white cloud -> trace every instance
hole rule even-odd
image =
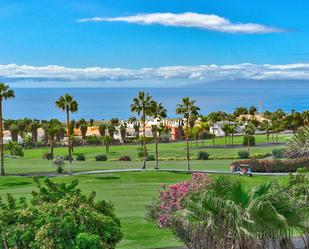
[[[109,86],[118,85],[122,82],[129,86],[137,85],[137,81],[141,85],[150,86],[155,82],[165,87],[169,82],[175,82],[181,85],[200,82],[208,82],[218,80],[253,79],[254,80],[309,80],[309,64],[293,64],[275,65],[265,64],[261,65],[257,64],[245,63],[244,64],[226,65],[210,65],[188,66],[176,66],[153,68],[130,69],[122,68],[106,68],[100,67],[78,68],[73,68],[54,65],[39,67],[24,65],[8,64],[4,65],[0,65],[0,80],[5,81],[27,81],[47,82],[66,81],[70,84],[81,81],[85,82],[85,86],[90,85],[94,82],[104,83]]]
[[[113,17],[109,18],[102,17],[98,17],[79,19],[78,22],[123,22],[140,24],[149,25],[154,24],[158,24],[166,26],[172,26],[193,28],[197,28],[222,32],[231,33],[259,34],[284,32],[284,30],[277,28],[254,23],[232,23],[229,19],[212,14],[201,14],[189,12],[179,14],[169,13],[160,13],[142,14],[130,16]]]

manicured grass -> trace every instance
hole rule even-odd
[[[176,246],[181,245],[174,237],[170,231],[160,229],[150,222],[145,219],[146,211],[145,206],[151,202],[152,198],[156,195],[161,183],[170,184],[188,179],[192,176],[188,174],[180,174],[164,172],[139,172],[135,173],[102,174],[74,177],[58,177],[53,179],[58,182],[69,182],[74,179],[78,179],[80,184],[79,186],[84,193],[89,193],[95,190],[99,199],[111,200],[115,207],[115,211],[117,215],[121,220],[124,237],[118,247],[120,249],[135,249],[158,248]],[[34,186],[31,178],[23,177],[6,176],[0,178],[0,197],[4,198],[4,194],[8,192],[17,197],[28,197],[34,188]],[[278,179],[281,184],[286,184],[288,177],[266,177],[256,176],[251,178],[247,177],[242,177],[249,188],[266,181]],[[239,177],[237,176],[229,176],[232,177]]]
[[[245,146],[239,146],[242,142],[243,138],[242,136],[238,136],[234,138],[234,144],[239,145],[235,148],[210,148],[213,146],[211,138],[206,140],[203,146],[208,148],[204,148],[198,147],[202,145],[200,140],[197,148],[194,142],[192,142],[191,155],[192,157],[196,157],[198,150],[205,150],[210,153],[210,158],[236,157],[239,150],[247,149]],[[185,155],[185,149],[186,147],[185,142],[176,142],[174,143],[163,143],[159,145],[159,157],[163,158],[167,158],[172,157],[179,159],[184,159]],[[142,147],[138,145],[121,145],[117,146],[111,146],[110,148],[109,159],[117,159],[121,156],[130,156],[134,160],[138,160],[138,148]],[[105,153],[105,148],[102,144],[102,146],[89,146],[75,147],[74,154],[84,154],[87,158],[92,159],[98,154],[102,154]],[[25,159],[38,159],[42,158],[43,153],[50,150],[47,148],[39,148],[37,149],[33,149],[25,150]],[[251,153],[259,153],[272,151],[269,147],[275,148],[279,145],[271,144],[268,146],[258,146],[252,147]],[[55,148],[55,155],[63,156],[68,154],[66,147]],[[267,143],[266,135],[256,135],[256,143]],[[279,135],[279,142],[286,142],[291,135]],[[155,150],[154,144],[147,145],[149,154],[154,154]],[[224,138],[221,137],[216,139],[215,145],[224,145]]]

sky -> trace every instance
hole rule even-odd
[[[136,0],[87,0],[65,1],[55,0],[51,1],[31,0],[0,0],[0,79],[16,86],[137,86],[145,84],[159,86],[193,84],[206,81],[245,79],[264,80],[309,80],[309,0],[250,0]]]

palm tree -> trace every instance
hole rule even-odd
[[[70,119],[70,113],[74,113],[78,111],[78,104],[76,100],[70,95],[69,94],[65,94],[65,95],[60,97],[55,103],[57,108],[61,109],[61,110],[66,112],[66,126],[68,139],[68,143],[69,161],[69,169],[68,174],[72,174],[72,157],[71,138]]]
[[[126,142],[127,126],[127,124],[125,123],[123,124],[121,124],[119,128],[120,135],[123,143],[124,145]]]
[[[255,128],[253,124],[252,123],[248,123],[245,127],[243,131],[244,134],[246,135],[247,139],[248,153],[250,150],[250,139],[255,133]]]
[[[80,129],[83,140],[84,144],[85,143],[86,135],[87,135],[88,125],[87,121],[85,119],[81,119],[81,121],[80,119],[78,123],[79,125],[79,129]]]
[[[177,236],[190,248],[208,249],[209,248],[239,248],[243,249],[272,248],[291,248],[289,247],[274,247],[268,242],[277,240],[283,243],[287,243],[293,234],[293,231],[298,231],[303,235],[307,227],[306,220],[307,210],[299,207],[293,198],[282,188],[275,183],[270,182],[262,184],[254,188],[247,188],[244,182],[239,179],[235,180],[227,177],[220,177],[213,181],[210,189],[207,189],[198,195],[193,195],[187,199],[184,203],[186,210],[180,212],[172,228]]]
[[[186,138],[187,156],[187,167],[189,171],[190,169],[190,157],[189,138],[189,121],[192,120],[192,117],[197,117],[198,115],[198,111],[201,109],[194,103],[197,101],[193,100],[192,101],[187,97],[183,98],[183,99],[181,104],[177,104],[176,114],[184,115],[183,116],[184,120],[185,118],[186,126],[186,135],[185,133]]]
[[[232,146],[234,143],[234,135],[237,131],[237,127],[238,127],[237,123],[232,123],[231,125],[230,123],[229,130],[229,131],[232,136]]]
[[[158,122],[162,121],[162,118],[166,118],[167,116],[167,111],[164,107],[162,103],[158,103],[154,101],[153,101],[151,113],[151,116],[156,119],[157,119],[157,123]],[[155,169],[159,169],[158,156],[158,138],[160,134],[160,130],[157,124],[152,126],[152,131],[154,136],[155,144],[155,158],[156,160]]]
[[[141,168],[145,169],[146,167],[146,158],[147,154],[146,139],[146,119],[151,113],[152,105],[153,103],[152,98],[149,94],[144,92],[139,92],[137,97],[134,98],[132,103],[131,106],[131,112],[136,112],[141,118],[143,130],[143,167]]]
[[[9,85],[5,85],[4,83],[0,83],[0,142],[1,160],[1,164],[0,175],[4,175],[5,174],[4,169],[4,152],[3,135],[3,113],[2,104],[3,100],[7,100],[15,97],[14,91],[10,89]]]
[[[270,122],[266,120],[263,120],[262,123],[261,123],[259,128],[262,130],[266,132],[267,138],[267,142],[269,142],[269,136],[271,129],[272,126]]]
[[[209,113],[209,114],[207,118],[210,124],[210,126],[212,126],[212,136],[213,146],[215,142],[215,131],[214,127],[215,123],[219,121],[220,119],[220,118],[217,112],[213,112]]]
[[[103,139],[103,143],[106,149],[106,156],[109,152],[109,148],[111,144],[113,139],[111,138],[113,137],[106,135],[108,136],[103,136],[102,141]]]
[[[32,120],[28,127],[28,128],[31,133],[32,141],[34,146],[36,145],[38,138],[38,129],[40,126],[40,121],[36,119],[35,119],[33,120]]]
[[[224,132],[225,142],[225,146],[227,143],[227,138],[229,135],[230,128],[230,124],[228,123],[224,123],[222,127],[222,129]]]
[[[53,160],[54,154],[54,146],[56,138],[62,133],[64,129],[63,125],[60,121],[56,119],[53,119],[49,121],[43,123],[43,128],[45,132],[45,134],[48,140],[50,145],[50,149],[51,157]]]
[[[304,111],[301,115],[303,120],[303,122],[305,125],[309,125],[309,110]]]
[[[107,129],[107,125],[105,124],[100,124],[99,126],[99,130],[100,134],[102,137],[105,136],[106,131]]]

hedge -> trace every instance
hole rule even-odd
[[[232,170],[236,167],[240,166],[241,164],[245,164],[250,165],[253,172],[258,172],[275,173],[279,173],[296,172],[298,168],[305,168],[309,169],[309,158],[298,158],[300,159],[280,160],[259,160],[255,159],[239,160],[231,163],[231,170]]]

